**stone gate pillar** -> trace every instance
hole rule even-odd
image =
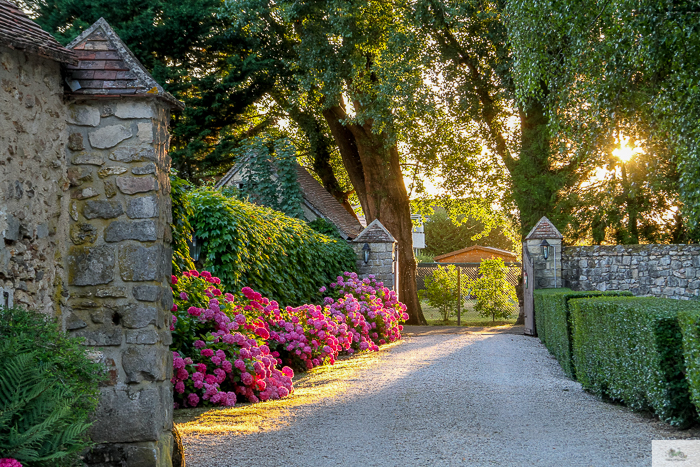
[[[534,289],[545,288],[559,288],[563,287],[562,280],[562,235],[547,217],[542,217],[540,220],[525,238],[525,247],[528,251],[530,257],[533,261],[534,277],[528,279],[533,282]],[[550,245],[547,257],[543,254],[542,245],[543,241]]]
[[[536,335],[535,315],[533,290],[545,288],[563,288],[562,277],[562,242],[563,236],[547,217],[542,217],[525,238],[523,245],[523,288],[525,328],[525,334]],[[543,249],[543,243],[548,245],[546,258]]]
[[[371,223],[353,240],[351,244],[356,254],[356,267],[359,276],[364,277],[373,274],[377,280],[383,282],[384,286],[392,290],[398,291],[398,278],[397,241],[377,218]]]
[[[170,168],[168,123],[171,109],[182,105],[160,87],[134,57],[105,21],[101,18],[67,47],[77,53],[79,64],[69,67],[67,80],[73,91],[69,96],[67,170],[70,196],[65,197],[63,208],[69,217],[66,235],[71,239],[64,251],[65,276],[61,302],[66,329],[74,335],[84,337],[87,345],[94,346],[109,369],[109,380],[103,385],[95,422],[90,433],[97,446],[84,460],[90,466],[171,467],[173,398],[171,382],[172,356],[169,351],[172,298],[169,287],[171,271],[171,217],[169,173]]]

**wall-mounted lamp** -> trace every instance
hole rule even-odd
[[[191,256],[194,262],[197,262],[199,258],[201,252],[202,244],[201,240],[196,237],[196,235],[193,235],[191,241],[188,241],[188,245]]]
[[[371,249],[368,243],[365,243],[362,248],[363,252],[363,259],[365,264],[367,264],[369,260],[370,256]]]
[[[545,238],[541,241],[540,246],[542,250],[542,254],[545,260],[547,260],[549,255],[549,249],[550,245]]]

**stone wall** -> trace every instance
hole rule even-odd
[[[564,247],[562,262],[562,272],[565,286],[575,290],[628,290],[639,296],[654,296],[679,299],[690,299],[700,296],[700,245],[619,245],[612,246]]]
[[[61,232],[65,227],[66,219],[61,217],[61,203],[68,185],[66,178],[65,159],[66,126],[60,63],[0,46],[0,175],[0,306],[16,303],[52,315],[56,314],[54,286],[60,266],[58,245],[62,241]]]
[[[394,269],[394,259],[396,252],[396,244],[384,242],[368,243],[371,249],[369,261],[365,264],[363,250],[364,242],[353,242],[351,245],[356,254],[356,269],[359,276],[364,278],[371,274],[373,274],[377,280],[383,282],[386,287],[393,290],[395,289],[395,282],[396,278]]]
[[[86,458],[88,466],[170,466],[172,415],[172,355],[169,351],[172,298],[169,287],[171,274],[169,173],[170,159],[167,154],[169,109],[154,98],[94,100],[72,103],[67,110],[68,116],[67,178],[70,185],[69,196],[64,198],[64,208],[69,217],[64,251],[65,269],[61,303],[67,331],[86,339],[87,345],[98,347],[110,371],[110,380],[103,386],[96,422],[91,431],[92,439],[100,445]]]

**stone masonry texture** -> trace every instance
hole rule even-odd
[[[65,220],[61,216],[61,202],[66,199],[65,192],[69,185],[65,168],[68,137],[60,64],[54,61],[0,46],[0,162],[0,288],[14,295],[14,303],[52,315],[57,315],[54,285],[60,272],[59,243],[65,239]],[[5,304],[0,293],[0,306]]]
[[[383,282],[386,287],[393,290],[395,282],[394,267],[395,243],[368,243],[371,249],[370,255],[368,263],[364,262],[363,246],[366,242],[353,242],[351,245],[356,255],[356,269],[360,277],[364,278],[371,274],[379,281]]]
[[[162,296],[169,293],[170,271],[169,204],[168,108],[155,99],[135,98],[127,103],[124,99],[81,100],[70,102],[67,134],[80,135],[81,144],[66,148],[67,172],[71,172],[69,195],[66,199],[71,246],[65,249],[66,298],[63,311],[71,332],[86,339],[87,344],[99,347],[104,361],[110,368],[110,382],[103,387],[100,407],[90,434],[99,445],[85,461],[89,466],[167,466],[165,447],[172,445],[172,399],[171,388],[172,356],[169,350],[171,312]],[[104,109],[118,109],[109,113]]]
[[[563,248],[562,263],[562,273],[565,286],[575,290],[627,290],[638,296],[653,296],[678,299],[692,299],[700,296],[700,245],[619,245],[615,246],[568,246]]]
[[[0,237],[0,307],[13,303],[56,317],[70,335],[83,338],[108,369],[107,381],[102,384],[100,402],[89,436],[98,444],[83,458],[87,467],[171,467],[173,398],[172,394],[171,315],[172,299],[170,290],[171,258],[169,158],[168,153],[170,109],[181,105],[160,88],[157,94],[125,95],[71,93],[63,82],[68,68],[76,81],[82,69],[77,60],[89,60],[90,50],[85,50],[86,40],[112,47],[128,59],[119,66],[140,68],[108,25],[102,20],[89,38],[73,47],[78,54],[59,47],[72,62],[67,65],[36,54],[36,49],[6,48],[0,33]],[[138,68],[139,79],[151,83],[144,90],[152,89],[152,79],[144,69]]]

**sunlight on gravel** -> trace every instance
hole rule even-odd
[[[335,398],[347,390],[349,384],[355,383],[357,373],[374,365],[383,357],[386,351],[404,342],[398,341],[381,347],[379,352],[366,352],[351,358],[338,359],[334,365],[320,366],[307,373],[303,373],[294,378],[294,394],[284,399],[254,404],[242,404],[228,408],[209,408],[183,409],[175,411],[174,420],[181,435],[216,434],[244,434],[278,430],[289,425],[295,415],[290,409],[317,403],[323,399]]]

